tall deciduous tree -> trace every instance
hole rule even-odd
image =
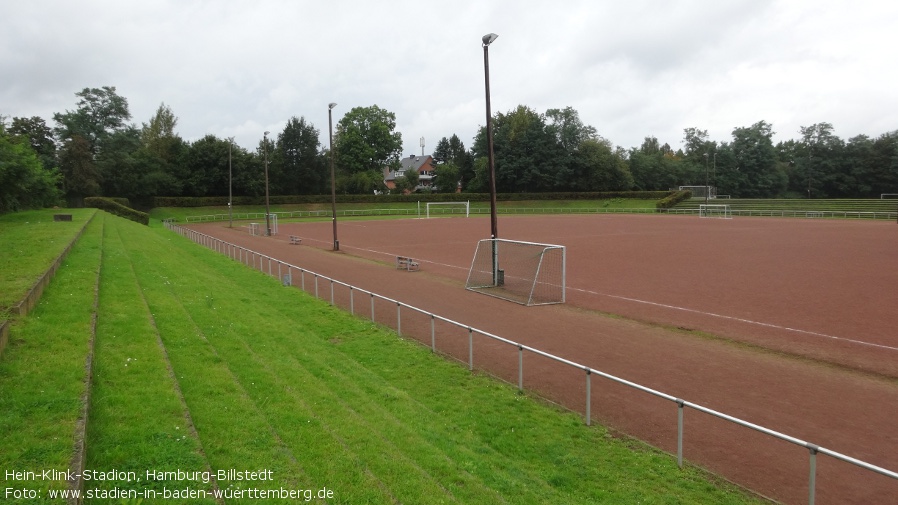
[[[337,163],[343,171],[349,175],[364,173],[369,173],[368,177],[354,178],[357,182],[351,185],[354,191],[359,191],[358,182],[363,180],[374,181],[382,177],[382,172],[385,167],[398,168],[400,161],[402,142],[401,133],[394,131],[396,126],[395,114],[372,104],[370,107],[354,107],[337,123],[335,144]],[[364,192],[371,192],[372,188],[365,188]]]
[[[53,131],[42,118],[36,116],[29,118],[24,118],[14,117],[8,131],[12,136],[20,136],[26,139],[35,153],[36,153],[44,168],[48,170],[54,169],[57,165],[56,155],[57,147],[53,135]]]
[[[470,180],[474,178],[474,160],[472,154],[466,150],[464,144],[454,133],[450,138],[443,137],[438,143],[433,155],[436,164],[435,173],[436,178],[435,183],[441,192],[454,192],[459,182],[465,187]]]
[[[89,141],[83,137],[76,134],[64,142],[59,154],[60,170],[64,177],[64,190],[70,206],[82,206],[84,197],[100,195],[100,175],[95,163],[94,158]]]
[[[732,149],[735,154],[739,168],[748,183],[737,196],[751,198],[768,198],[780,196],[784,193],[787,187],[788,179],[784,168],[777,163],[777,154],[772,142],[772,126],[765,121],[760,121],[749,127],[735,128],[732,133],[733,137]]]
[[[78,108],[74,111],[68,111],[54,114],[54,119],[57,123],[56,132],[59,138],[65,140],[77,135],[87,141],[92,153],[96,154],[104,139],[116,131],[125,128],[131,117],[126,99],[118,95],[114,86],[105,86],[101,88],[85,88],[75,95],[79,97]]]
[[[307,123],[304,117],[298,118],[294,116],[287,123],[284,129],[278,136],[272,159],[271,167],[275,176],[275,185],[281,194],[313,194],[324,193],[329,179],[326,175],[326,158],[321,157],[320,148],[319,132],[311,123]]]
[[[7,133],[1,117],[0,119],[0,212],[16,211],[21,209],[45,207],[57,203],[59,196],[57,188],[58,176],[55,169],[47,170],[43,168],[37,155],[25,137],[19,135],[13,136]]]

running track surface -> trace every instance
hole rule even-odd
[[[529,308],[462,290],[477,241],[489,232],[489,221],[482,218],[338,222],[341,253],[328,252],[333,242],[331,222],[281,223],[278,237],[250,237],[243,228],[217,224],[190,226],[219,238],[626,379],[881,466],[898,470],[898,379],[898,227],[888,222],[748,218],[725,220],[680,216],[597,215],[504,217],[499,222],[500,237],[567,246],[567,304]],[[687,459],[763,494],[788,503],[807,502],[808,451],[687,409],[684,451]],[[596,420],[670,452],[676,451],[676,406],[609,382],[592,381],[592,414]],[[817,503],[888,503],[898,495],[898,482],[819,455],[817,462]],[[583,373],[531,355],[525,362],[525,386],[582,412],[586,401]],[[508,380],[517,381],[517,350],[484,341],[477,341],[476,365]],[[467,336],[446,331],[438,346],[441,351],[467,361]],[[417,335],[429,344],[429,322],[403,316],[403,334]],[[393,269],[396,255],[414,257],[423,267],[417,274]],[[302,236],[303,246],[289,246],[288,235]]]

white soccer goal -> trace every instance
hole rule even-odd
[[[717,197],[716,192],[717,188],[713,186],[679,186],[679,191],[689,190],[692,194],[691,196],[694,200],[699,198],[703,199],[707,197],[713,199]]]
[[[278,215],[270,212],[269,217],[269,221],[271,230],[271,235],[277,235],[278,233]]]
[[[530,306],[538,305],[564,303],[566,283],[566,251],[565,246],[500,239],[483,239],[478,243],[466,283],[466,289]]]
[[[700,204],[699,209],[699,216],[702,218],[709,218],[732,219],[732,213],[729,205],[717,204]]]
[[[431,206],[448,206],[463,207],[465,217],[469,217],[470,209],[470,201],[466,201],[462,202],[426,202],[426,217],[431,218]],[[461,209],[453,209],[449,208],[448,212],[442,210],[438,213],[435,209],[434,215],[438,214],[442,215],[447,214],[461,214]]]

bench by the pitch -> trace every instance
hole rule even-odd
[[[301,237],[293,235],[289,235],[289,240],[291,245],[301,245],[302,240]]]
[[[396,269],[403,269],[409,271],[417,271],[421,268],[418,262],[411,258],[402,256],[396,256]]]

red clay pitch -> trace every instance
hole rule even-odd
[[[489,234],[489,220],[477,218],[337,222],[341,253],[328,252],[333,242],[331,222],[280,223],[278,237],[260,238],[218,223],[190,227],[296,265],[643,385],[889,469],[898,471],[898,332],[898,268],[898,228],[891,222],[764,218],[702,219],[693,216],[583,215],[499,218],[500,237],[567,246],[567,304],[529,308],[462,289],[477,241]],[[685,458],[765,495],[789,503],[807,503],[808,451],[689,409],[685,411]],[[677,409],[674,404],[596,377],[592,378],[592,418],[672,453],[676,450]],[[896,503],[898,482],[820,455],[817,459],[817,503]],[[583,413],[585,404],[585,373],[534,355],[524,355],[524,385]],[[516,383],[518,350],[476,336],[474,365]],[[468,332],[437,327],[437,349],[467,362]],[[402,331],[430,346],[430,320],[405,313]],[[395,256],[413,256],[423,269],[415,274],[393,269]],[[377,304],[377,319],[395,319],[395,307]],[[337,303],[348,307],[348,293],[336,292]],[[303,246],[289,245],[288,235],[301,235]],[[357,312],[370,311],[368,303],[356,297]]]

